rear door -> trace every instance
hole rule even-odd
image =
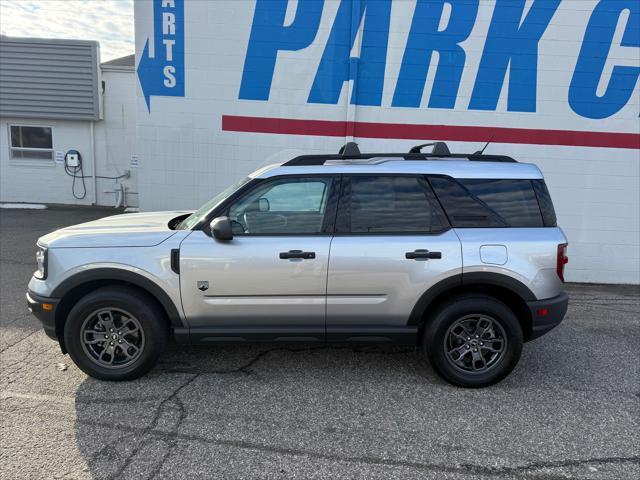
[[[417,328],[410,320],[412,310],[423,293],[436,283],[448,278],[458,282],[462,264],[460,241],[448,222],[426,179],[419,175],[355,175],[343,177],[343,187],[338,212],[335,235],[331,247],[327,292],[327,339],[338,341],[389,341],[414,341]]]
[[[265,180],[232,203],[225,213],[231,219],[235,237],[228,242],[216,241],[207,231],[195,231],[183,241],[180,252],[181,288],[183,305],[193,336],[205,341],[244,340],[324,340],[325,328],[327,266],[337,200],[336,186],[340,179],[322,174],[321,176],[289,176]]]

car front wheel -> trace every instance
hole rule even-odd
[[[484,387],[497,383],[508,375],[516,365],[520,357],[523,341],[522,329],[518,320],[512,311],[504,304],[493,297],[477,294],[454,297],[435,311],[427,321],[423,345],[427,356],[436,372],[445,380],[455,385],[466,387]]]
[[[168,330],[163,312],[154,302],[141,292],[129,290],[123,287],[106,287],[97,290],[82,298],[72,309],[65,324],[64,333],[65,344],[69,354],[76,365],[87,374],[95,378],[114,381],[135,379],[145,374],[155,365],[167,342]]]

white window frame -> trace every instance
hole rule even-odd
[[[16,123],[8,123],[8,131],[7,129],[9,152],[9,159],[12,164],[21,165],[31,165],[50,166],[54,165],[54,152],[53,143],[54,129],[53,125]],[[51,130],[51,136],[52,148],[40,148],[14,147],[12,144],[12,140],[11,131],[12,127],[26,127],[47,128]],[[15,158],[13,154],[14,151],[50,152],[50,158]]]

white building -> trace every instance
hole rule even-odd
[[[136,106],[136,81],[134,66],[135,58],[134,54],[116,59],[101,64],[102,84],[102,106],[103,120],[96,124],[95,139],[98,175],[109,176],[120,176],[128,171],[130,176],[116,180],[98,178],[98,205],[114,205],[121,197],[126,205],[134,207],[138,205],[137,179],[139,174],[135,164]]]
[[[136,171],[129,169],[135,142],[135,79],[133,55],[99,65],[99,48],[97,42],[70,40],[28,39],[0,37],[0,201],[114,205],[120,199],[132,206],[137,205]],[[65,156],[70,150],[79,152],[81,166],[65,168]],[[128,169],[134,173],[124,177]]]
[[[640,124],[638,118],[640,103],[640,1],[601,2],[589,0],[512,1],[506,6],[493,0],[466,0],[457,2],[410,0],[324,0],[314,1],[260,0],[203,2],[174,0],[135,3],[136,61],[138,74],[136,151],[140,160],[140,200],[142,209],[194,208],[246,173],[266,163],[287,159],[297,153],[336,152],[345,141],[356,140],[362,151],[406,151],[413,145],[434,140],[447,140],[452,151],[473,152],[493,138],[486,152],[510,155],[522,162],[535,162],[545,174],[561,225],[570,240],[571,262],[566,274],[571,281],[640,283]]]
[[[97,67],[97,45],[87,42],[95,52],[96,87],[97,107],[80,117],[54,116],[48,111],[33,117],[33,108],[42,110],[46,103],[22,97],[24,107],[7,111],[3,104],[16,86],[7,89],[8,75],[0,60],[0,127],[8,133],[0,136],[1,200],[114,205],[117,191],[126,185],[126,203],[148,210],[194,208],[254,169],[302,153],[335,152],[347,141],[358,141],[361,151],[407,151],[412,145],[437,140],[446,141],[454,152],[474,152],[492,138],[486,152],[513,156],[519,161],[536,163],[545,174],[561,225],[570,241],[569,281],[640,284],[640,3],[636,0],[601,2],[594,0],[513,0],[506,6],[497,0],[215,0],[157,0],[135,2],[136,74],[119,60]],[[28,161],[12,157],[10,125],[52,127],[51,158]],[[86,178],[87,198],[76,201],[71,194],[71,180],[54,154],[72,149],[81,151],[85,176],[91,176],[94,157],[98,176],[120,176],[131,170],[132,178],[98,179],[94,197],[93,178]],[[55,85],[65,84],[65,77],[55,78],[71,60],[46,73]],[[48,58],[35,68],[54,65],[59,59]]]

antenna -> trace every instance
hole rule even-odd
[[[481,150],[475,152],[474,155],[482,155],[485,150],[492,141],[495,136],[495,134],[491,136],[489,140]]]

